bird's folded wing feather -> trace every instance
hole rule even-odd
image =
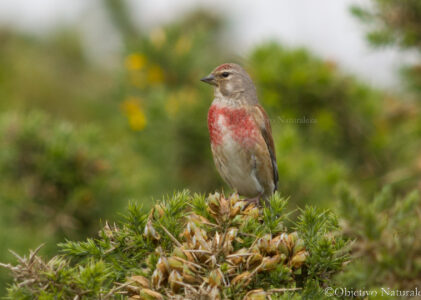
[[[277,190],[278,180],[278,170],[277,166],[275,149],[274,144],[270,122],[268,117],[264,109],[259,105],[255,105],[252,110],[252,114],[254,117],[256,123],[259,127],[263,138],[268,148],[271,160],[273,172],[273,178],[275,186],[275,190]]]

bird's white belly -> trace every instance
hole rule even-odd
[[[255,171],[256,163],[256,158],[245,146],[232,138],[230,132],[223,132],[222,137],[222,142],[212,150],[219,153],[215,158],[217,165],[222,177],[239,193],[246,196],[251,197],[257,196],[263,192],[263,189],[256,177]]]

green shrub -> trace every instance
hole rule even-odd
[[[347,188],[342,187],[340,191],[340,205],[343,217],[343,229],[344,235],[353,240],[352,254],[354,258],[353,262],[339,280],[354,288],[386,288],[408,290],[418,287],[421,283],[421,236],[420,232],[421,224],[421,204],[419,194],[417,190],[402,197],[395,197],[390,187],[386,187],[370,201],[361,198]]]
[[[0,235],[2,242],[0,248],[0,259],[4,261],[12,258],[7,249],[21,250],[47,242],[45,249],[49,253],[55,248],[54,244],[65,237],[76,239],[84,237],[97,231],[100,218],[107,218],[120,205],[121,194],[119,181],[111,172],[110,166],[98,137],[98,132],[93,128],[76,128],[66,122],[57,122],[40,112],[33,112],[25,114],[9,113],[2,114],[0,118],[0,169],[2,175],[0,179],[0,220],[2,228]]]
[[[135,202],[131,205],[123,221],[117,224],[104,226],[98,237],[82,242],[68,241],[59,245],[61,254],[48,261],[44,261],[33,251],[28,257],[20,258],[17,266],[7,265],[14,275],[15,280],[8,290],[8,299],[27,299],[33,297],[50,300],[58,296],[62,299],[122,299],[128,296],[132,299],[160,299],[164,297],[180,299],[221,299],[260,299],[270,294],[274,299],[289,298],[295,293],[303,296],[321,294],[324,286],[334,286],[331,276],[338,273],[347,259],[346,242],[338,233],[339,228],[335,217],[328,211],[321,212],[309,207],[303,211],[294,231],[284,226],[286,201],[275,194],[270,201],[271,207],[264,208],[260,211],[252,205],[248,206],[234,194],[229,198],[216,194],[206,198],[200,195],[190,196],[186,191],[167,198],[160,202],[149,212],[143,211]]]

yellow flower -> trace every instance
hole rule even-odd
[[[130,128],[135,131],[139,131],[143,130],[146,126],[147,122],[145,114],[140,104],[141,100],[141,99],[134,97],[129,97],[122,103],[121,107],[124,112],[125,112],[128,119]]]
[[[142,110],[140,110],[136,113],[128,116],[130,128],[135,131],[139,131],[143,130],[146,126],[146,117]]]
[[[148,82],[152,84],[158,84],[163,82],[164,78],[164,73],[162,69],[159,65],[153,65],[149,68],[147,78],[148,78]]]
[[[154,28],[150,33],[150,39],[152,44],[158,49],[162,47],[166,41],[166,35],[165,31],[161,28]]]
[[[181,55],[185,54],[190,51],[192,45],[191,41],[188,37],[184,36],[181,36],[176,43],[175,48],[175,50],[176,54]]]
[[[125,65],[128,70],[139,70],[143,68],[146,62],[146,58],[143,54],[139,53],[134,53],[127,56],[125,61]]]

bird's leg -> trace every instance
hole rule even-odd
[[[246,201],[248,207],[250,204],[254,204],[256,208],[257,207],[260,207],[260,201],[261,195],[257,195],[257,196],[250,198],[244,199],[244,201]]]

